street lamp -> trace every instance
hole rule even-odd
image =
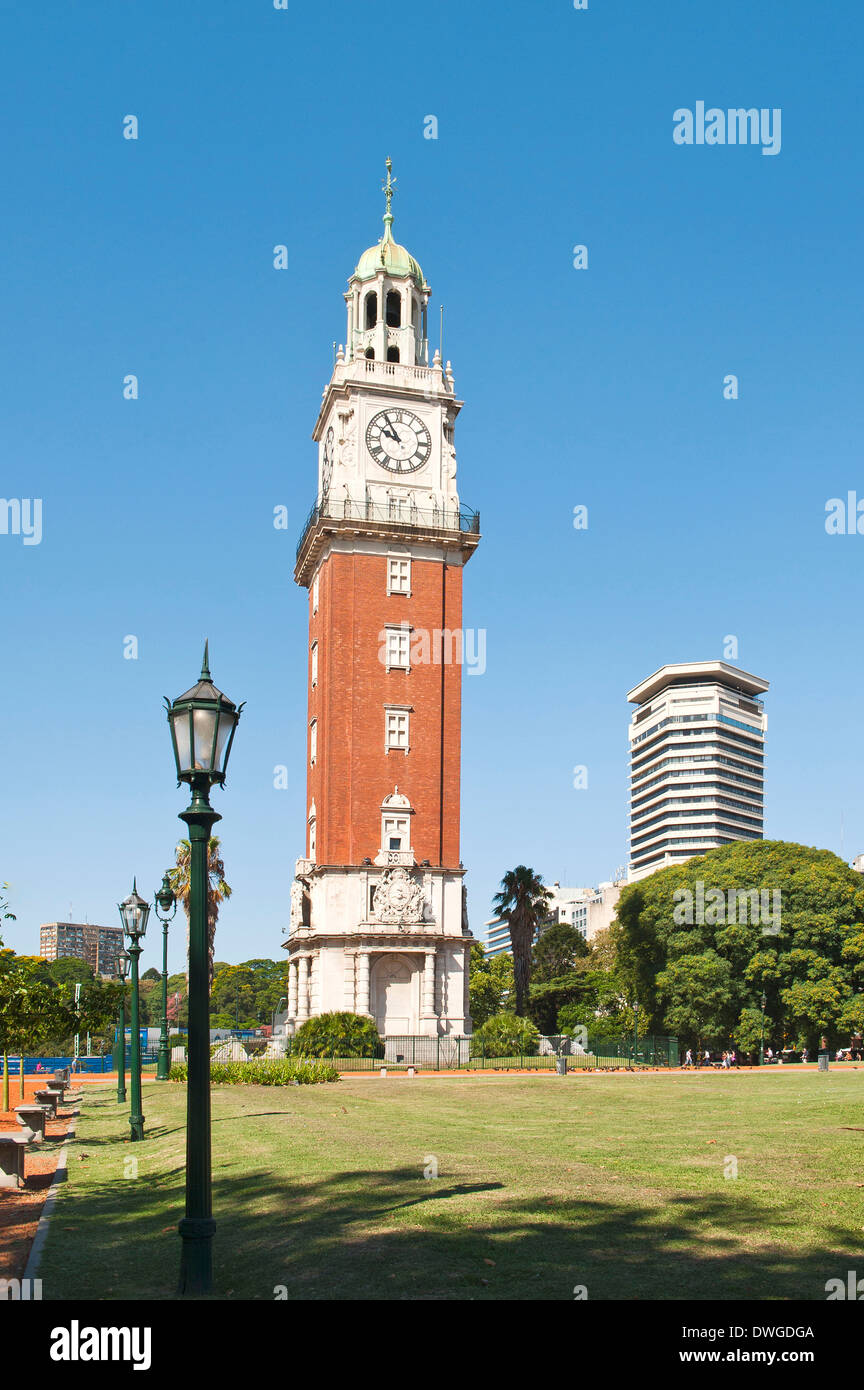
[[[131,1092],[130,1125],[132,1142],[144,1139],[144,1117],[142,1111],[141,1086],[141,1057],[139,1015],[139,981],[138,964],[151,906],[138,895],[134,878],[132,893],[118,906],[126,935],[129,939],[129,953],[131,957],[132,1002],[131,1009]]]
[[[162,885],[155,895],[156,915],[163,928],[162,1008],[156,1080],[165,1081],[169,1080],[169,1069],[167,1002],[168,973],[167,964],[168,934],[168,925],[176,913],[176,897],[170,885],[169,873],[167,870],[163,876]]]
[[[117,956],[117,969],[121,984],[121,992],[119,1010],[118,1080],[117,1089],[117,1101],[122,1104],[126,1102],[125,1070],[125,990],[129,972],[130,958],[129,952],[121,948]]]
[[[179,816],[189,827],[190,850],[189,905],[188,1047],[186,1183],[185,1215],[178,1225],[182,1241],[180,1293],[194,1295],[209,1293],[212,1285],[212,1242],[215,1226],[212,1216],[210,1122],[209,980],[207,915],[208,895],[207,845],[214,824],[222,818],[209,804],[210,786],[224,783],[228,759],[241,710],[213,685],[208,665],[208,646],[205,642],[203,665],[198,683],[172,703],[165,701],[173,747],[178,783],[188,782],[193,797],[188,808]]]
[[[766,993],[763,991],[761,998],[761,1016],[760,1039],[760,1066],[764,1065],[764,1029],[765,1021]]]

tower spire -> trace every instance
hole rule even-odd
[[[393,218],[391,206],[396,184],[396,180],[392,176],[392,159],[388,156],[386,160],[387,177],[382,184],[382,188],[385,193],[386,203],[386,209],[383,219],[385,226],[385,232],[383,237],[381,258],[383,263],[384,259],[383,246],[385,242],[392,241],[392,228]]]

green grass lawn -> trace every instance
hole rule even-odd
[[[221,1298],[273,1299],[276,1286],[286,1285],[289,1299],[572,1299],[574,1286],[586,1285],[589,1299],[825,1299],[825,1281],[857,1268],[864,1276],[864,1069],[840,1074],[569,1077],[478,1076],[472,1079],[346,1079],[336,1084],[285,1088],[215,1087],[212,1095],[216,1287]],[[65,1186],[54,1213],[40,1274],[45,1299],[173,1298],[181,1246],[175,1226],[183,1211],[185,1086],[145,1082],[147,1139],[128,1144],[128,1110],[117,1105],[112,1087],[88,1087]],[[738,1178],[723,1175],[737,1159]],[[423,1177],[437,1160],[438,1178]]]

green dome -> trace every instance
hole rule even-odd
[[[373,279],[382,268],[391,276],[411,276],[419,287],[423,285],[424,279],[421,267],[406,248],[393,240],[391,230],[392,216],[385,215],[385,233],[379,243],[365,251],[358,262],[354,275],[362,280]]]

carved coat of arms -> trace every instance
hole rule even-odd
[[[423,919],[424,900],[422,887],[404,866],[396,866],[385,871],[382,881],[375,890],[373,898],[373,912],[378,921],[385,923],[420,923]]]

